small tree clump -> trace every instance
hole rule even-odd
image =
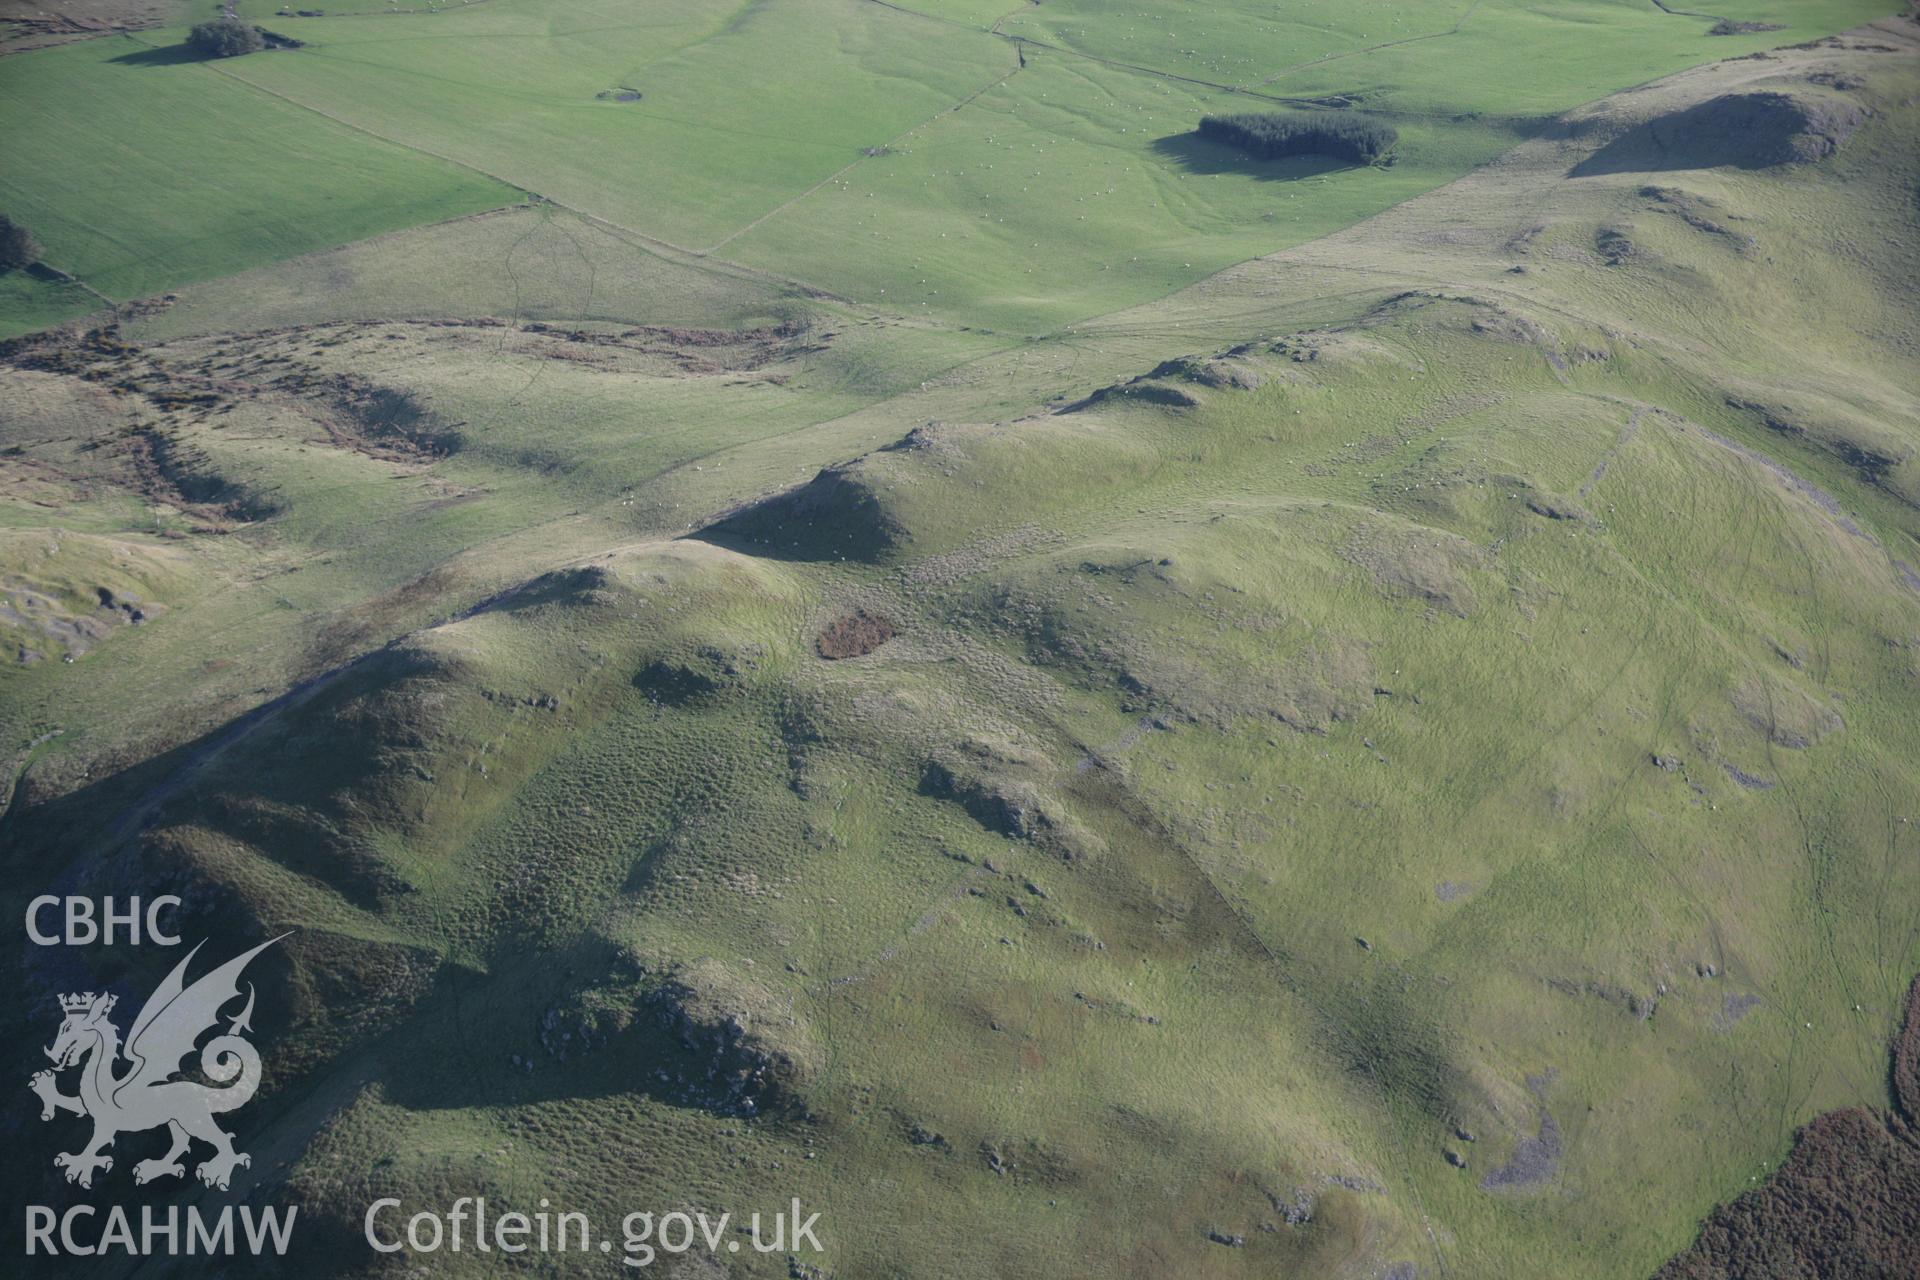
[[[1202,118],[1197,131],[1204,137],[1232,145],[1258,158],[1267,159],[1304,155],[1326,155],[1362,164],[1375,164],[1388,155],[1398,139],[1394,128],[1368,119],[1332,112],[1295,112],[1291,113],[1250,113]]]
[[[256,27],[230,17],[202,23],[192,28],[187,41],[190,48],[204,56],[224,58],[243,55],[265,48],[264,38]]]
[[[0,270],[12,270],[24,268],[39,261],[42,250],[36,238],[28,228],[4,215],[0,215]]]

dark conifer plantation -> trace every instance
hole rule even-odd
[[[1238,147],[1250,155],[1264,159],[1306,155],[1332,156],[1361,164],[1374,164],[1390,153],[1397,139],[1397,132],[1389,126],[1354,116],[1329,112],[1296,112],[1288,113],[1253,113],[1203,117],[1197,131],[1204,137]]]

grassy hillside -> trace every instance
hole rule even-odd
[[[1920,958],[1920,248],[1919,29],[1906,20],[1746,58],[1818,30],[1710,38],[1709,20],[1619,4],[1474,7],[1446,38],[1382,48],[1414,15],[1348,8],[1297,39],[1314,75],[1428,76],[1390,99],[1407,158],[1391,169],[1246,173],[1161,144],[1178,119],[1249,100],[1154,72],[1246,85],[1278,72],[1256,13],[1221,7],[1212,63],[1160,48],[1122,59],[1123,15],[1023,8],[1061,49],[1013,46],[980,6],[751,8],[721,24],[693,5],[625,19],[502,0],[465,11],[287,20],[311,46],[217,71],[452,155],[558,199],[389,234],[177,289],[174,299],[0,349],[0,688],[8,912],[39,891],[183,893],[192,936],[298,932],[263,965],[260,1029],[272,1063],[236,1191],[301,1205],[304,1240],[287,1273],[397,1275],[430,1260],[373,1257],[357,1234],[370,1199],[556,1201],[612,1222],[634,1207],[769,1208],[795,1195],[823,1213],[820,1275],[1651,1276],[1719,1205],[1764,1181],[1817,1114],[1890,1104],[1887,1059]],[[1436,52],[1485,18],[1526,68],[1429,119],[1418,98],[1465,77]],[[14,953],[8,973],[28,993],[154,981],[163,962],[107,952],[72,962]],[[791,134],[755,133],[749,94],[682,128],[674,95],[791,60],[766,97]],[[69,1196],[20,1097],[15,1201]],[[853,68],[896,85],[859,138],[819,97]],[[687,183],[626,184],[603,157],[657,136]],[[1725,52],[1730,57],[1519,129],[1515,118]],[[1870,12],[1753,4],[1736,19],[1838,23]],[[46,1037],[38,1005],[10,1043],[20,1072]],[[740,1253],[727,1275],[792,1275],[788,1258]],[[1051,186],[1022,194],[1018,158],[1046,147]],[[436,1274],[495,1274],[494,1258],[438,1254]],[[1127,248],[1144,260],[1110,285],[1092,265]],[[1293,186],[1299,213],[1257,218]]]

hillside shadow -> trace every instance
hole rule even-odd
[[[486,970],[448,963],[388,1031],[365,1044],[358,1056],[380,1064],[381,1090],[394,1103],[418,1111],[459,1111],[641,1095],[662,1106],[717,1115],[780,1115],[790,1098],[775,1088],[744,1110],[706,1070],[718,1060],[713,1028],[697,1027],[675,1016],[672,1004],[650,1000],[630,955],[603,935],[591,933],[557,946],[519,940],[502,943],[491,952]]]
[[[1305,156],[1268,160],[1251,157],[1232,146],[1203,138],[1197,131],[1157,138],[1152,145],[1156,153],[1171,160],[1185,172],[1200,175],[1235,173],[1266,181],[1294,181],[1361,166],[1331,157]]]
[[[117,56],[109,60],[113,64],[144,67],[165,66],[212,60],[192,49],[185,43],[156,48],[144,48]]]
[[[756,558],[802,562],[848,560],[872,565],[906,541],[905,533],[860,473],[845,467],[831,467],[820,472],[805,485],[737,509],[686,536]]]
[[[1753,171],[1784,163],[1816,159],[1830,152],[1851,132],[1858,119],[1850,120],[1844,110],[1813,107],[1786,94],[1758,93],[1718,97],[1647,121],[1621,134],[1572,167],[1569,177],[1727,167]]]
[[[633,1005],[628,1018],[583,1037],[583,1019],[594,1006],[575,997],[638,988],[640,976],[616,944],[593,932],[556,947],[541,941],[539,927],[503,928],[484,969],[444,959],[427,938],[408,936],[402,917],[370,891],[354,904],[395,927],[391,939],[332,930],[323,923],[297,921],[293,940],[264,954],[248,977],[259,985],[258,1040],[295,1101],[317,1081],[356,1064],[379,1063],[388,1096],[414,1109],[489,1107],[640,1093],[678,1109],[731,1113],[735,1101],[706,1086],[713,1049],[697,1054],[647,1006]],[[257,873],[288,873],[333,888],[351,901],[355,868],[294,857],[282,842],[266,840],[233,877],[183,858],[170,846],[142,849],[142,833],[167,818],[173,801],[198,799],[186,783],[244,726],[284,705],[277,701],[136,765],[0,817],[0,866],[10,873],[0,904],[18,922],[30,897],[46,893],[147,899],[171,892],[184,901],[162,918],[166,928],[193,943],[209,938],[208,965],[283,930],[291,922],[261,909],[243,888]],[[32,1031],[0,1047],[0,1064],[25,1080],[58,1023],[57,995],[105,988],[121,995],[130,1017],[179,954],[159,947],[17,947],[0,961],[0,977],[31,1012]],[[0,1100],[0,1133],[37,1123],[31,1093]],[[548,1018],[556,1008],[568,1016],[564,1026]]]

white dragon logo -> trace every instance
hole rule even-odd
[[[94,1120],[92,1139],[79,1151],[53,1157],[69,1181],[90,1189],[95,1172],[113,1168],[107,1151],[117,1135],[167,1126],[172,1146],[162,1157],[138,1161],[133,1171],[136,1184],[185,1174],[180,1158],[196,1138],[214,1147],[216,1153],[198,1163],[197,1176],[209,1186],[227,1190],[234,1167],[250,1165],[250,1156],[236,1150],[213,1116],[242,1107],[256,1092],[262,1075],[259,1053],[240,1033],[249,1032],[254,1000],[251,983],[243,1011],[231,1019],[227,1033],[209,1040],[200,1051],[199,1070],[214,1085],[174,1078],[202,1035],[220,1021],[220,1009],[239,995],[238,979],[248,963],[280,937],[252,948],[186,987],[184,977],[199,944],[176,966],[139,1011],[123,1049],[118,1030],[109,1017],[118,997],[88,992],[60,997],[65,1018],[48,1055],[55,1068],[35,1073],[28,1085],[42,1099],[44,1121],[65,1110]],[[81,1065],[78,1095],[59,1093],[56,1072]],[[131,1065],[122,1075],[114,1072],[122,1055]]]

